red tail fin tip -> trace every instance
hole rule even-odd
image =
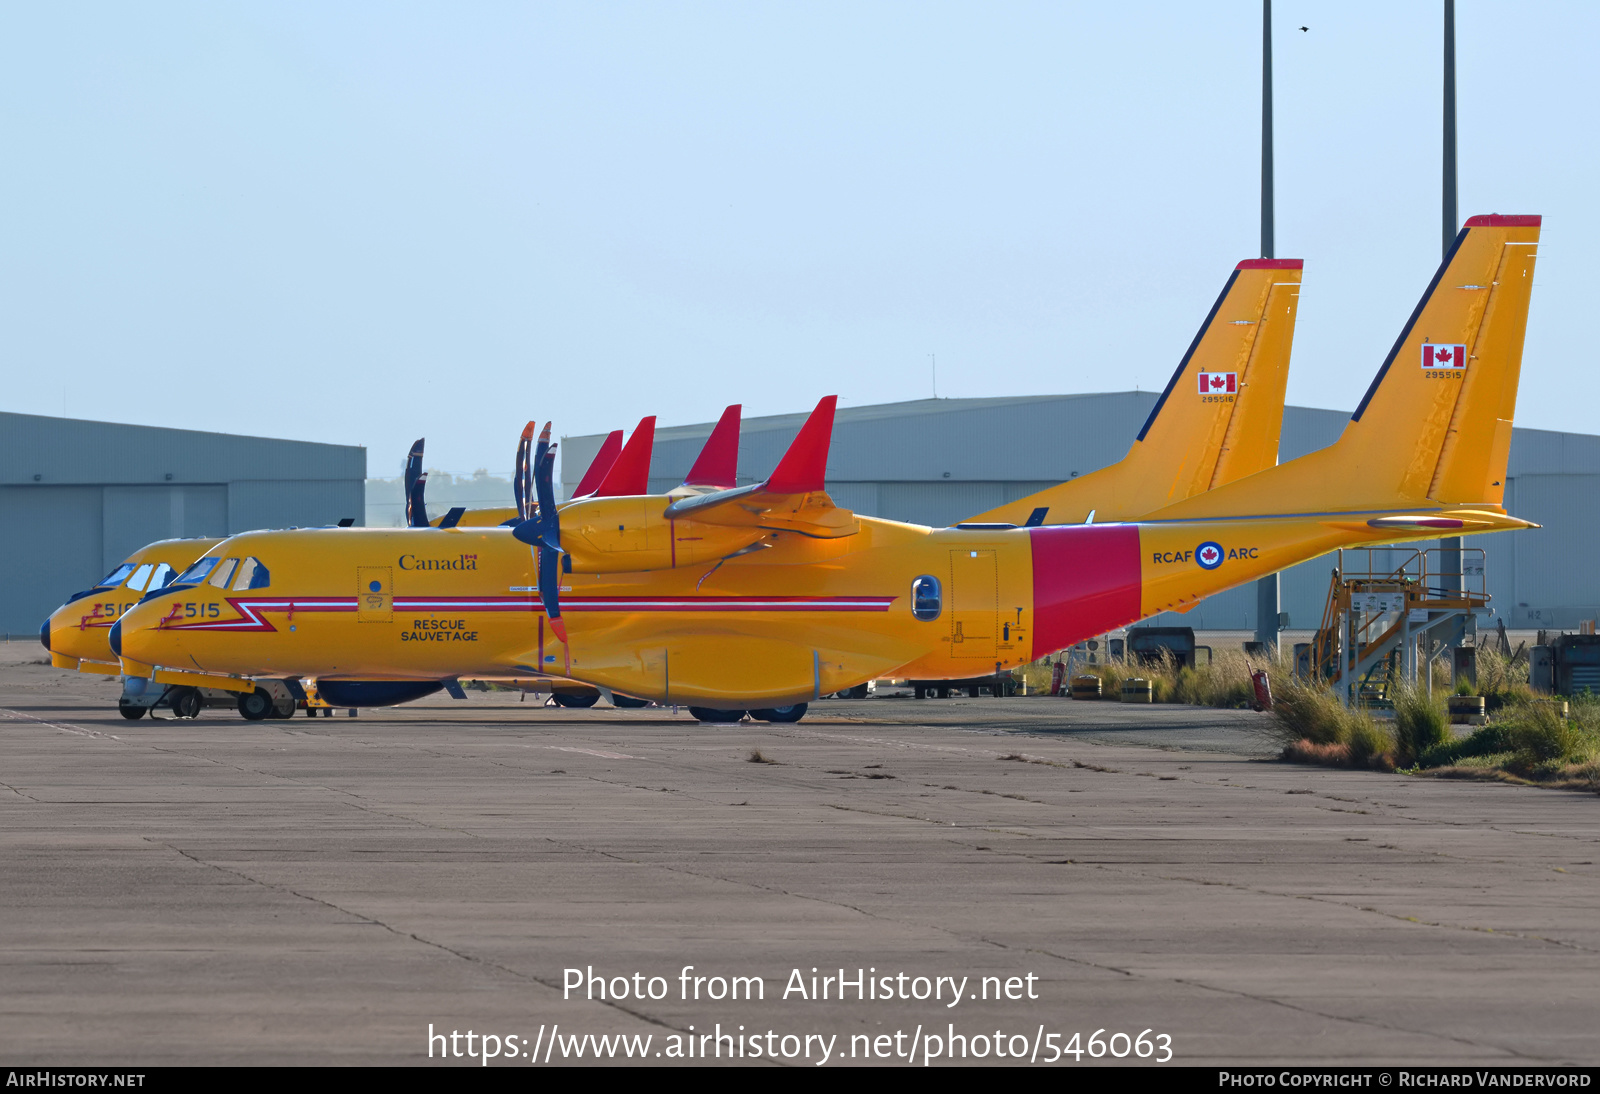
[[[628,496],[647,494],[656,416],[649,416],[642,419],[595,492],[595,496]]]
[[[685,485],[707,486],[730,488],[735,486],[740,432],[741,404],[735,404],[726,408],[684,481]]]
[[[803,493],[824,489],[827,463],[837,396],[827,396],[822,399],[804,424],[764,486],[769,493]]]
[[[608,434],[582,478],[573,495],[575,497],[588,496],[596,491],[615,462],[622,448],[623,430],[615,430]]]

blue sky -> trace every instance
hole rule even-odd
[[[754,414],[804,410],[830,392],[848,406],[929,395],[935,353],[940,396],[977,396],[1161,387],[1235,261],[1258,253],[1259,4],[859,3],[439,4],[11,4],[0,15],[0,133],[8,162],[0,182],[0,345],[6,364],[0,409],[73,416],[368,445],[372,474],[395,472],[411,439],[426,434],[431,467],[507,470],[522,421],[554,418],[559,433],[600,432],[655,412],[664,424],[710,420],[730,401]],[[1278,255],[1307,260],[1289,398],[1300,405],[1352,408],[1439,260],[1440,4],[1277,2]],[[1599,165],[1591,54],[1600,6],[1459,2],[1462,213],[1533,212],[1546,216],[1517,423],[1592,433],[1600,386],[1587,329],[1595,283],[1580,267],[1599,241],[1588,207]]]

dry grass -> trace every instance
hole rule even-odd
[[[1082,666],[1080,672],[1097,676],[1101,681],[1103,699],[1120,702],[1123,683],[1131,678],[1150,681],[1153,701],[1157,703],[1176,703],[1232,709],[1249,709],[1253,703],[1252,669],[1259,667],[1279,667],[1264,659],[1252,660],[1240,651],[1217,651],[1210,663],[1202,663],[1194,668],[1179,665],[1171,655],[1164,652],[1161,660],[1151,663],[1132,661],[1112,661]]]
[[[1489,723],[1462,739],[1447,740],[1421,751],[1416,765],[1429,773],[1449,777],[1506,778],[1555,787],[1600,792],[1600,702],[1585,694],[1570,701],[1570,712],[1565,718],[1555,704],[1541,697],[1518,698],[1504,704]]]
[[[1539,697],[1529,684],[1528,659],[1524,657],[1514,662],[1494,649],[1480,648],[1477,653],[1477,689],[1474,693],[1484,697],[1487,710],[1492,713],[1506,706],[1512,706],[1534,700]]]
[[[1379,723],[1365,709],[1346,709],[1328,687],[1285,675],[1278,683],[1274,695],[1273,722],[1279,737],[1284,743],[1283,758],[1290,761],[1391,770],[1395,767],[1395,741],[1387,727]]]
[[[1395,717],[1394,733],[1397,762],[1402,766],[1412,766],[1429,749],[1451,740],[1444,690],[1437,690],[1431,698],[1423,688],[1403,683],[1393,689]]]

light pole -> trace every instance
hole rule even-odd
[[[1442,256],[1448,256],[1459,229],[1457,178],[1455,27],[1455,0],[1444,0],[1442,182]],[[1447,594],[1461,590],[1461,537],[1447,537],[1440,540],[1440,584]],[[1459,645],[1465,629],[1464,620],[1456,623],[1444,639],[1451,646]]]
[[[1261,194],[1261,258],[1275,258],[1274,223],[1272,79],[1272,0],[1263,0]],[[1256,616],[1255,639],[1270,650],[1278,644],[1280,611],[1280,576],[1275,573],[1259,579],[1256,584]]]

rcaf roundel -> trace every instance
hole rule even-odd
[[[1235,394],[1237,390],[1237,374],[1233,372],[1223,373],[1199,372],[1199,393],[1203,395],[1216,394]]]
[[[1422,344],[1421,367],[1425,369],[1464,369],[1466,365],[1466,347],[1461,345]]]

